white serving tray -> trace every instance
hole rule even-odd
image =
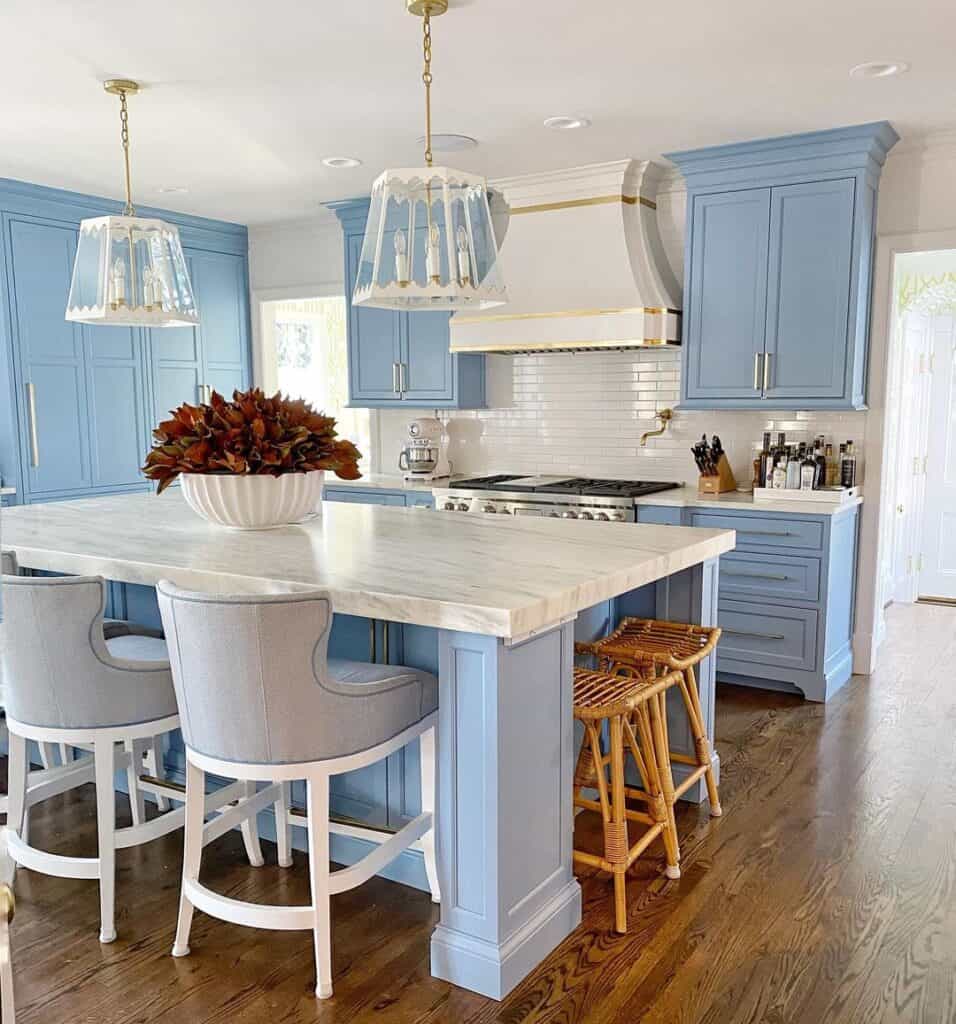
[[[782,500],[804,501],[837,505],[845,504],[856,499],[862,495],[862,488],[858,486],[849,488],[828,488],[812,490],[795,489],[753,488],[754,502],[772,502]]]

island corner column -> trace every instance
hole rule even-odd
[[[442,914],[431,941],[431,974],[494,999],[502,999],[581,922],[581,889],[572,872],[573,688],[573,621],[517,643],[486,635],[443,630],[440,634],[440,691],[438,745],[438,858]]]

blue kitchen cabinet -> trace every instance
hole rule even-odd
[[[236,388],[242,389],[249,386],[249,316],[245,257],[241,255],[184,248],[201,324],[195,327],[161,328],[148,330],[153,379],[153,419],[157,422],[168,417],[169,412],[185,402],[193,404],[206,400],[206,391],[215,390],[229,399]]]
[[[358,407],[482,408],[486,404],[484,355],[455,355],[450,352],[450,313],[440,311],[406,312],[352,305],[350,300],[357,276],[369,202],[364,199],[329,205],[341,220],[344,235],[345,281],[348,305],[349,404]],[[383,247],[383,259],[393,258],[387,240]],[[415,260],[421,246],[417,237],[411,257]]]
[[[413,508],[434,509],[434,500],[431,494],[427,492],[385,488],[367,487],[363,488],[359,485],[336,485],[332,483],[325,486],[323,494],[324,500],[342,502],[385,505]]]
[[[249,383],[251,362],[247,273],[247,232],[245,227],[163,211],[140,210],[178,224],[194,281],[202,322],[198,329],[173,328],[154,330],[71,323],[64,319],[80,220],[88,217],[121,212],[122,203],[0,178],[0,476],[17,490],[16,501],[30,502],[149,488],[140,471],[154,423],[183,401],[197,401],[202,383],[226,392]]]
[[[833,514],[795,514],[752,508],[731,510],[704,501],[684,508],[638,504],[637,521],[736,530],[737,547],[719,560],[718,623],[724,630],[717,649],[717,679],[722,681],[801,694],[811,701],[828,701],[849,679],[852,672],[852,640],[859,506],[839,510]]]
[[[882,166],[898,136],[887,121],[833,130],[669,154],[685,177],[688,190],[681,399],[682,408],[865,409],[866,368],[877,190]]]
[[[144,486],[139,470],[146,433],[146,394],[141,332],[130,328],[89,326],[64,320],[78,230],[73,226],[43,219],[12,216],[5,218],[13,334],[20,379],[19,432],[21,464],[25,467],[23,492],[26,500]]]

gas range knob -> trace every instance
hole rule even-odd
[[[608,521],[609,518],[607,513],[599,512],[595,514],[595,519],[599,521]]]
[[[465,512],[469,511],[469,504],[466,502],[459,502],[456,507],[458,511]]]
[[[620,512],[612,512],[610,515],[610,521],[622,522],[625,518],[624,513]]]
[[[548,517],[554,518],[558,518],[559,517],[559,513],[555,511],[551,511],[553,512],[548,513]]]
[[[487,504],[483,506],[483,512],[491,514],[497,513],[497,508],[492,504]]]
[[[446,511],[455,511],[456,507],[455,503],[451,501],[447,501],[443,504],[442,509]]]
[[[589,511],[585,511],[580,513],[579,518],[583,520],[593,520],[594,516]]]
[[[572,510],[568,510],[561,513],[561,518],[570,519],[577,519],[579,514]]]

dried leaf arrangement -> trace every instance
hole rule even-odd
[[[153,431],[155,441],[142,472],[150,479],[157,481],[159,494],[181,473],[279,476],[316,470],[330,470],[343,479],[353,480],[361,477],[357,464],[362,455],[351,441],[338,439],[335,419],[317,412],[304,400],[285,397],[279,392],[268,398],[259,387],[243,392],[235,391],[231,403],[213,390],[209,404],[191,405],[184,403]]]

